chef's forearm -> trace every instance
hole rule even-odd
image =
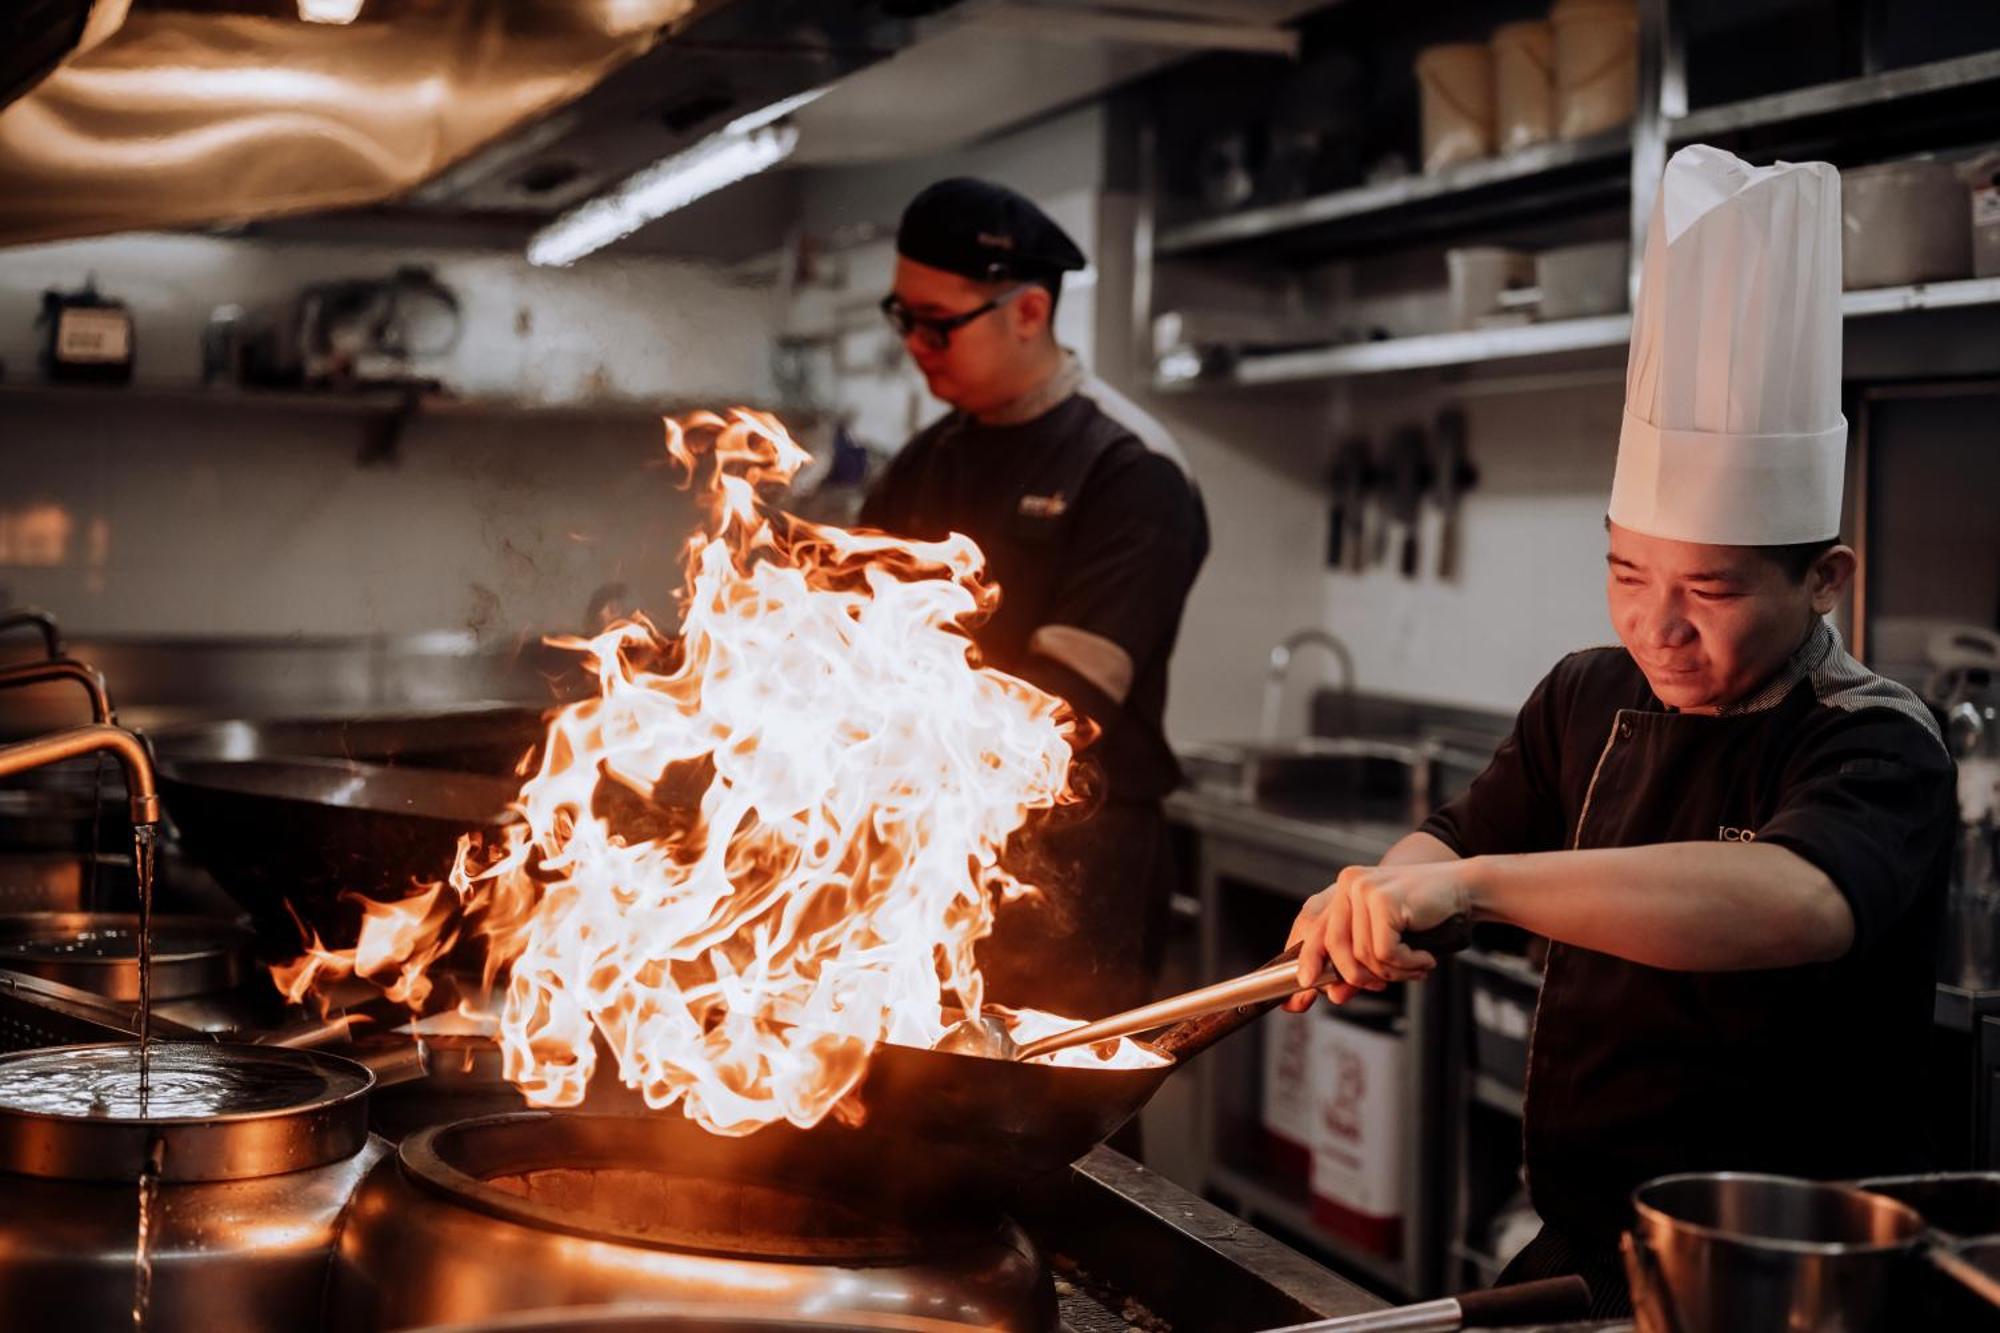
[[[1405,836],[1392,846],[1378,864],[1387,866],[1446,862],[1460,860],[1460,855],[1441,840],[1427,833],[1416,831]]]
[[[1465,863],[1471,907],[1476,917],[1509,923],[1555,940],[1668,970],[1725,971],[1801,965],[1838,959],[1853,945],[1854,920],[1845,899],[1824,873],[1788,849],[1751,844],[1688,842],[1637,847],[1473,858]]]

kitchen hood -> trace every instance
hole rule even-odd
[[[1,19],[0,132],[0,245],[131,230],[260,224],[321,238],[467,235],[487,244],[520,245],[535,227],[738,122],[810,91],[825,93],[789,118],[798,135],[797,165],[817,168],[937,154],[1085,101],[1181,59],[1215,49],[1296,56],[1295,22],[1316,0],[28,0]],[[748,214],[785,212],[782,180],[731,188],[732,201],[661,240],[732,262],[746,246],[767,244],[774,223]]]
[[[210,225],[354,207],[407,196],[426,183],[461,208],[478,208],[481,192],[544,213],[605,185],[604,172],[537,159],[535,150],[590,125],[617,136],[640,161],[694,140],[727,119],[836,77],[888,50],[901,23],[863,5],[747,0],[193,0],[37,0],[10,20],[16,40],[0,63],[0,89],[27,88],[0,112],[0,245],[153,227]]]

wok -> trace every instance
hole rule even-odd
[[[402,768],[442,769],[499,775],[511,773],[524,753],[544,736],[544,710],[516,704],[475,704],[426,712],[275,720],[226,719],[166,727],[150,733],[155,752],[161,762],[259,760],[289,758],[341,759]]]
[[[251,915],[260,934],[275,942],[297,935],[286,905],[323,937],[351,938],[359,908],[340,900],[345,893],[392,899],[406,895],[414,883],[439,879],[450,869],[459,837],[473,828],[496,827],[519,786],[514,778],[433,769],[401,768],[329,758],[275,758],[240,760],[173,760],[159,767],[159,787],[183,848]]]
[[[1004,1200],[1077,1160],[1136,1114],[1174,1072],[1212,1045],[1275,1008],[1297,991],[1293,987],[1282,994],[1176,1022],[1140,1046],[1166,1058],[1163,1064],[1135,1069],[1060,1066],[968,1053],[887,1045],[879,1047],[861,1086],[870,1151],[903,1173],[911,1156],[907,1144],[923,1143],[926,1157],[913,1189],[970,1191]],[[1463,949],[1470,941],[1470,919],[1460,917],[1433,929],[1409,934],[1410,945],[1442,954]],[[1294,945],[1244,981],[1296,962],[1299,950]],[[1171,1009],[1224,989],[1220,985],[1148,1008]]]

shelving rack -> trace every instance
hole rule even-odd
[[[1147,275],[1136,286],[1135,314],[1142,337],[1152,324],[1153,265],[1210,260],[1291,267],[1385,243],[1412,244],[1570,209],[1627,203],[1635,264],[1661,171],[1672,147],[1699,140],[1721,142],[1754,159],[1836,150],[1909,152],[1911,135],[1951,133],[1940,126],[1967,127],[2000,139],[2000,51],[1986,51],[1893,70],[1874,69],[1873,52],[1863,52],[1871,73],[1692,110],[1687,106],[1686,39],[1675,0],[1641,0],[1638,111],[1627,128],[1579,141],[1559,141],[1425,175],[1415,175],[1218,216],[1158,225],[1158,200],[1147,195],[1135,261]],[[1624,348],[1629,336],[1629,316],[1610,316],[1254,353],[1154,374],[1155,390],[1172,393],[1369,377],[1416,371],[1494,366],[1513,374],[1549,357]],[[1965,307],[2000,309],[2000,277],[1848,292],[1843,305],[1850,318]]]

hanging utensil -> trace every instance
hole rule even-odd
[[[1436,572],[1439,580],[1450,581],[1457,579],[1460,562],[1460,516],[1463,496],[1478,480],[1478,470],[1469,460],[1466,421],[1463,411],[1455,408],[1439,413],[1432,436],[1433,456],[1431,467],[1433,479],[1432,497],[1443,515],[1436,560]]]

